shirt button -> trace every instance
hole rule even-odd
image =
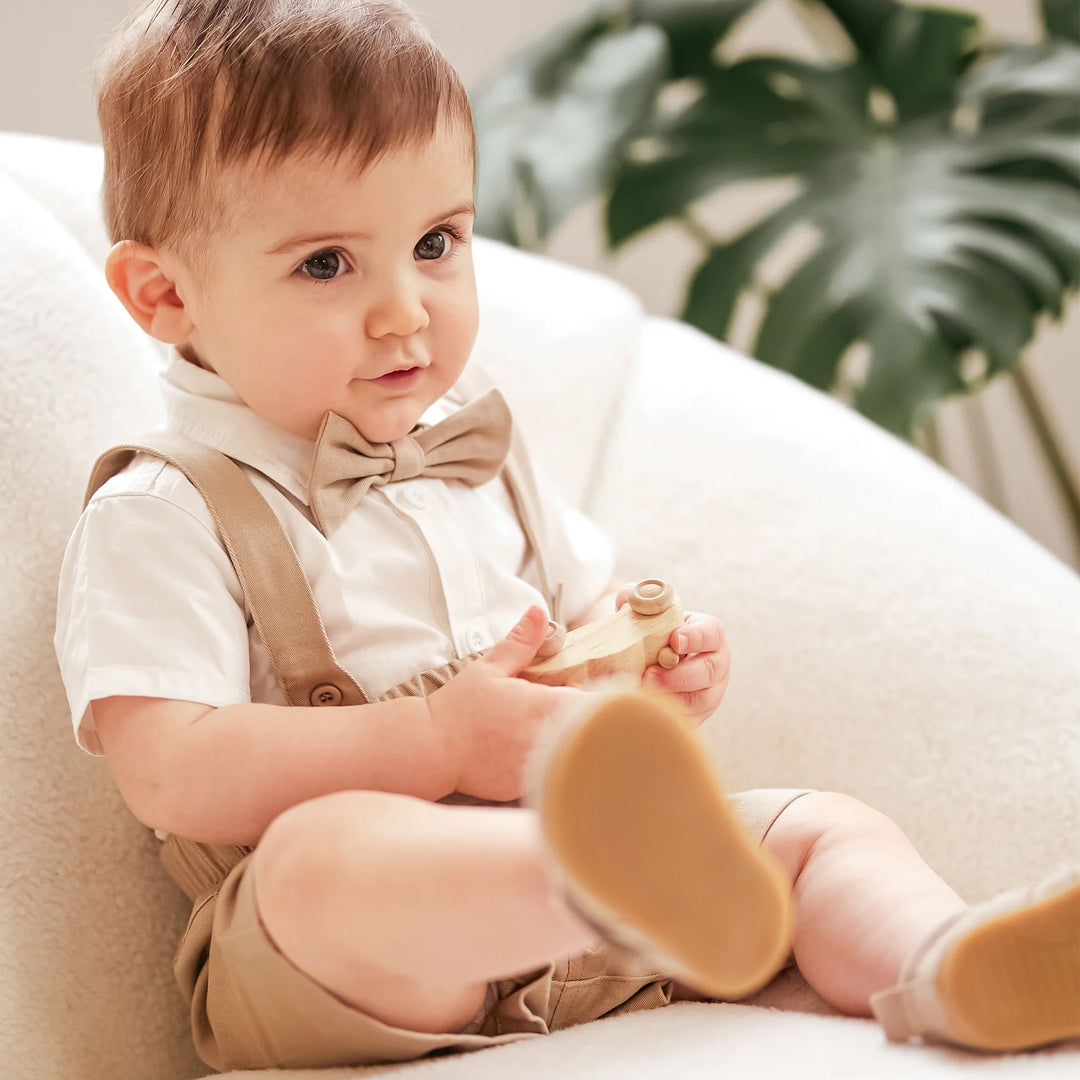
[[[430,498],[427,492],[420,488],[414,487],[410,487],[405,490],[402,495],[402,500],[409,506],[415,509],[421,510],[429,508],[430,503]]]
[[[467,643],[471,651],[478,651],[487,645],[487,635],[482,629],[475,627],[468,631],[466,638]]]

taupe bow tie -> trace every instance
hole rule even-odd
[[[459,479],[474,487],[496,476],[510,449],[512,422],[510,411],[502,395],[494,388],[434,426],[423,428],[390,443],[370,443],[346,420],[331,411],[325,418],[317,440],[310,481],[311,506],[317,527],[329,537],[372,487],[425,475],[446,479]]]

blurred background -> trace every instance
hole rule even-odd
[[[1075,299],[1078,210],[1077,120],[1080,115],[1080,4],[1075,0],[951,0],[934,15],[897,18],[894,0],[756,0],[647,0],[598,16],[594,4],[568,0],[526,5],[497,0],[426,0],[415,5],[474,95],[480,131],[482,231],[619,278],[655,313],[686,317],[708,331],[837,395],[930,454],[1067,563],[1080,569],[1080,308]],[[130,8],[129,0],[2,0],[0,15],[0,129],[97,141],[89,64],[102,39]],[[937,233],[899,213],[887,224],[923,253],[897,296],[875,282],[880,220],[846,231],[861,195],[857,164],[897,161],[895,174],[929,206],[955,201]],[[808,211],[818,236],[784,210],[801,191],[816,197]],[[963,198],[992,205],[974,231]],[[973,190],[942,178],[949,170],[989,182]],[[833,251],[821,235],[845,234]],[[999,204],[1010,190],[1016,217]],[[549,175],[543,161],[561,162]]]

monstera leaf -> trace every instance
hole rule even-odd
[[[477,227],[484,235],[527,247],[537,246],[566,214],[607,185],[628,139],[649,121],[660,86],[683,71],[697,70],[723,35],[758,0],[642,0],[634,4],[604,3],[519,55],[505,70],[472,96],[478,146]]]
[[[649,68],[648,94],[654,100],[674,81],[697,97],[674,116],[625,94],[625,122],[608,142],[578,131],[593,148],[589,178],[575,186],[563,177],[546,206],[565,208],[598,191],[606,193],[609,242],[616,247],[666,218],[686,222],[706,248],[688,286],[684,318],[719,338],[729,338],[737,302],[747,291],[759,295],[763,314],[749,352],[824,389],[836,389],[843,373],[856,407],[892,431],[909,436],[931,403],[1016,364],[1041,312],[1060,313],[1064,293],[1077,284],[1080,255],[1080,46],[1080,0],[1042,0],[1047,39],[1038,45],[981,46],[978,20],[969,14],[884,0],[790,0],[798,8],[826,11],[851,41],[850,60],[808,63],[777,56],[753,56],[731,64],[719,60],[715,42],[753,3],[718,0],[654,0],[623,5],[622,35],[650,27],[662,33],[668,67],[660,77]],[[776,179],[797,180],[791,198],[733,238],[717,239],[695,217],[696,201],[732,183]],[[762,263],[797,229],[817,238],[810,252],[771,289],[762,282]],[[558,85],[568,87],[604,34],[597,31],[558,61],[549,50],[544,65],[571,74]],[[587,154],[554,125],[543,134],[551,156],[566,163]],[[857,345],[864,355],[860,373],[844,362]],[[544,188],[541,168],[530,169],[534,187]],[[557,211],[546,215],[541,235],[557,221]],[[481,176],[486,144],[481,126]]]
[[[601,11],[556,34],[536,47],[474,98],[473,109],[478,141],[477,228],[485,235],[527,247],[535,246],[569,211],[603,184],[614,166],[622,142],[648,114],[667,65],[663,34],[653,26],[617,27]]]
[[[966,47],[976,22],[968,15],[870,0],[828,3],[857,46],[854,61],[826,66],[761,56],[705,72],[700,100],[655,133],[662,151],[650,161],[626,161],[613,176],[607,223],[615,245],[665,217],[683,215],[695,199],[731,182],[794,176],[800,182],[791,199],[728,242],[713,242],[690,282],[683,318],[721,339],[729,337],[736,301],[749,288],[761,293],[765,309],[751,353],[825,390],[837,386],[842,361],[853,345],[862,344],[867,362],[853,391],[855,407],[885,427],[908,436],[935,399],[966,388],[964,356],[973,350],[986,360],[975,368],[979,378],[1015,366],[1042,310],[1060,314],[1063,292],[1076,284],[1080,239],[1080,142],[1077,137],[1080,48],[1057,40],[972,61]],[[778,286],[766,292],[756,283],[763,260],[798,226],[811,226],[818,243]]]

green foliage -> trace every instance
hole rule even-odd
[[[646,121],[667,68],[664,35],[649,23],[629,27],[606,7],[559,31],[525,54],[472,102],[480,150],[476,201],[482,209],[481,227],[487,234],[530,247],[547,234],[577,204],[607,183],[627,134]]]
[[[889,429],[908,436],[938,397],[969,388],[961,360],[972,349],[984,354],[989,375],[1016,365],[1042,311],[1060,314],[1064,293],[1077,285],[1080,259],[1080,0],[1042,0],[1046,39],[1035,45],[981,45],[978,20],[968,14],[883,0],[818,0],[852,44],[852,60],[807,63],[778,56],[753,56],[733,62],[719,60],[716,46],[755,0],[644,0],[601,9],[534,49],[478,97],[481,231],[515,242],[538,243],[576,205],[599,192],[605,195],[608,242],[616,247],[665,220],[684,221],[704,243],[703,257],[688,283],[683,318],[719,338],[729,337],[738,298],[755,290],[765,303],[752,354],[825,390],[838,386],[843,358],[858,343],[869,352],[865,376],[854,392],[856,407]],[[792,197],[728,241],[713,237],[692,217],[696,201],[737,181],[797,180]],[[799,227],[818,238],[815,246],[771,292],[760,284],[762,262]],[[660,94],[672,82],[692,91],[693,101],[673,115],[657,107]]]
[[[1075,43],[1080,43],[1080,4],[1075,0],[1041,0],[1040,6],[1044,26],[1049,36],[1070,40]]]

